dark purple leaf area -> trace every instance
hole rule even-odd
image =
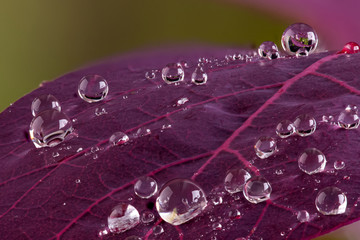
[[[208,70],[208,84],[201,86],[190,84],[190,77],[193,67],[185,70],[185,82],[179,85],[167,85],[158,75],[151,81],[144,77],[145,72],[152,69],[160,69],[168,63],[185,60],[193,66],[199,57],[223,57],[231,51],[218,48],[186,48],[179,51],[164,50],[111,59],[63,76],[52,82],[43,83],[41,87],[17,101],[0,115],[0,227],[1,239],[99,239],[98,233],[106,229],[107,217],[114,206],[121,202],[129,202],[141,212],[147,208],[154,212],[156,219],[152,224],[140,224],[126,233],[105,235],[102,239],[124,239],[128,236],[135,235],[148,239],[210,239],[215,236],[219,239],[310,239],[355,221],[360,217],[359,195],[360,189],[359,130],[346,130],[321,122],[323,114],[336,116],[349,104],[358,104],[360,100],[360,54],[337,55],[330,52],[314,54],[308,57],[236,63]],[[207,194],[209,200],[216,194],[224,192],[223,183],[226,172],[233,167],[243,167],[253,175],[262,175],[271,183],[273,190],[270,200],[257,204],[250,203],[240,194],[233,196],[224,193],[224,203],[214,206],[211,202],[202,214],[187,223],[176,227],[161,221],[153,205],[157,196],[146,201],[133,194],[133,185],[137,178],[146,175],[154,177],[160,186],[174,178],[189,178],[198,183]],[[44,93],[50,93],[60,100],[63,110],[74,122],[75,133],[58,146],[51,148],[36,149],[28,137],[28,129],[32,118],[30,107],[33,98]],[[296,116],[305,113],[313,115],[319,124],[313,135],[306,137],[293,136],[285,140],[277,138],[279,153],[266,159],[257,159],[253,147],[258,137],[265,135],[276,137],[275,128],[278,122],[285,119],[294,120]],[[328,186],[336,186],[346,192],[348,205],[345,215],[325,216],[317,212],[314,203],[318,190]],[[110,91],[105,101],[90,104],[77,97],[77,84],[82,77],[89,74],[99,74],[108,80]],[[298,169],[297,157],[307,147],[317,147],[327,156],[326,172],[308,175]],[[130,137],[130,142],[122,146],[108,147],[108,138],[116,131],[126,132]],[[308,210],[312,220],[306,224],[297,220],[296,213],[300,210]],[[155,237],[151,234],[153,226],[159,224],[164,228],[164,233]],[[237,208],[241,213],[241,219],[229,219],[228,212]],[[334,170],[333,163],[337,160],[342,160],[347,164],[343,170]],[[222,224],[223,230],[212,230],[213,216]],[[108,114],[95,115],[96,108],[104,108]],[[190,100],[179,107],[176,101],[185,97]]]

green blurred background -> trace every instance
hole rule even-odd
[[[0,0],[0,27],[1,31],[0,44],[0,76],[1,82],[0,111],[27,93],[38,87],[41,82],[47,80],[52,80],[59,76],[96,60],[110,56],[146,47],[160,47],[164,44],[199,43],[203,42],[227,46],[257,46],[263,41],[271,40],[279,44],[280,37],[285,27],[295,21],[291,19],[281,18],[277,15],[228,2],[205,0],[186,0],[178,1],[164,0],[142,1],[130,0],[114,1],[64,0],[60,1],[38,0],[27,1],[21,0],[4,1]],[[351,235],[355,227],[345,228],[325,237],[318,239],[357,239],[355,235]],[[345,237],[344,233],[350,236]]]

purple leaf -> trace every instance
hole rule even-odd
[[[229,64],[206,69],[208,80],[206,84],[198,86],[190,83],[190,76],[199,57],[216,57],[221,60],[227,54],[236,51],[210,48],[189,48],[177,50],[166,50],[112,59],[65,75],[52,82],[45,83],[38,89],[20,99],[0,115],[0,157],[0,230],[2,239],[99,239],[98,233],[106,230],[107,219],[113,207],[122,202],[129,202],[141,212],[147,209],[155,213],[155,221],[149,224],[141,224],[121,234],[105,234],[102,239],[122,239],[134,235],[153,240],[152,227],[159,224],[165,231],[156,237],[160,239],[220,239],[311,239],[359,219],[360,211],[358,206],[360,170],[358,147],[360,141],[358,129],[345,130],[321,121],[322,116],[337,116],[349,104],[358,104],[360,92],[359,54],[345,55],[330,53],[315,54],[308,57],[271,60],[258,60],[254,62],[236,61]],[[138,198],[133,191],[133,186],[137,179],[145,175],[155,178],[160,186],[173,178],[187,178],[193,180],[202,187],[208,196],[209,206],[199,216],[184,224],[175,227],[161,220],[154,207],[156,196],[146,200]],[[42,94],[52,94],[60,101],[62,109],[73,121],[75,132],[62,143],[52,148],[35,148],[28,136],[29,125],[32,119],[30,105],[33,99]],[[269,181],[273,189],[270,200],[256,204],[249,203],[241,194],[231,195],[225,192],[223,184],[226,172],[233,167],[245,168],[253,175],[261,175]],[[317,211],[314,202],[318,191],[327,186],[336,186],[346,193],[348,204],[345,214],[326,217]],[[88,74],[99,74],[109,82],[109,93],[105,100],[97,103],[88,103],[79,98],[76,92],[79,79]],[[288,119],[292,121],[300,114],[309,114],[317,120],[317,128],[314,134],[306,137],[294,136],[284,139],[278,138],[275,133],[276,126],[280,121]],[[167,63],[186,60],[191,67],[185,70],[185,82],[178,85],[165,83],[158,74],[151,81],[145,78],[145,72],[163,68]],[[324,172],[308,175],[299,169],[297,159],[304,149],[313,147],[322,151],[328,160]],[[279,151],[274,155],[264,159],[257,158],[253,145],[261,135],[276,138]],[[125,132],[131,139],[125,144],[111,147],[108,142],[111,135],[119,131]],[[297,211],[306,210],[310,213],[310,222],[297,221]],[[333,165],[336,160],[345,161],[345,168],[335,171]],[[220,194],[223,198],[223,204],[213,205],[211,199]],[[241,212],[241,217],[233,217],[235,209]]]

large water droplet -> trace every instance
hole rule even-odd
[[[352,54],[360,52],[360,46],[355,42],[347,42],[349,43],[345,44],[343,48],[339,53]]]
[[[140,217],[139,213],[137,209],[131,205],[126,203],[121,203],[114,208],[108,218],[108,224],[109,230],[113,233],[121,233],[126,231],[136,226],[140,221]]]
[[[141,217],[141,221],[145,224],[147,224],[153,222],[155,218],[155,215],[153,214],[154,213],[148,210],[144,210],[146,211],[142,212]]]
[[[122,132],[116,132],[114,133],[113,133],[109,139],[109,141],[110,145],[114,146],[117,145],[121,145],[129,141],[129,136]]]
[[[44,94],[34,99],[31,105],[31,111],[33,116],[35,116],[40,113],[46,110],[50,110],[53,109],[59,111],[61,111],[61,107],[59,102],[53,95],[49,94]]]
[[[295,126],[295,131],[298,135],[303,137],[308,136],[314,133],[316,129],[316,120],[312,117],[306,114],[302,114],[297,117],[296,118],[293,124],[294,128]]]
[[[277,124],[276,131],[277,135],[281,138],[286,138],[292,135],[295,131],[294,126],[293,126],[291,121],[287,120],[284,120]]]
[[[247,180],[250,179],[251,176],[246,170],[242,169],[236,168],[228,171],[224,181],[225,190],[232,194],[234,193],[241,192]]]
[[[152,178],[147,176],[143,176],[138,179],[134,186],[134,190],[135,194],[141,198],[147,199],[151,197],[157,192],[158,188],[157,181]]]
[[[258,51],[259,56],[264,57],[262,58],[267,58],[271,60],[271,59],[275,59],[280,57],[278,50],[278,48],[276,44],[270,41],[265,41],[259,46]]]
[[[306,24],[302,23],[296,23],[289,26],[284,32],[281,39],[282,47],[288,54],[293,55],[304,55],[306,56],[311,53],[314,52],[318,44],[318,37],[316,33],[313,28]]]
[[[346,196],[339,188],[335,187],[327,187],[321,190],[320,190],[316,198],[315,203],[317,210],[324,215],[335,215],[342,214],[346,211],[347,203],[347,198]]]
[[[97,102],[103,100],[107,95],[109,90],[107,81],[101,76],[97,75],[90,75],[82,78],[79,83],[78,88],[78,93],[81,98],[85,101],[90,103],[95,102]]]
[[[36,148],[47,147],[52,147],[57,145],[63,141],[68,134],[72,132],[73,128],[72,127],[72,122],[65,113],[54,110],[47,110],[40,113],[35,117],[33,119],[30,125],[29,131],[30,137]]]
[[[275,139],[270,137],[265,136],[261,136],[257,141],[254,146],[255,152],[258,157],[262,159],[268,158],[269,157],[274,154],[277,150],[277,145]]]
[[[340,170],[344,168],[345,166],[345,162],[341,160],[338,160],[334,162],[334,167],[336,170]]]
[[[326,165],[326,158],[324,154],[319,150],[315,148],[308,148],[299,156],[298,161],[299,168],[304,172],[310,175],[316,173],[324,171],[324,169]]]
[[[247,182],[244,187],[243,194],[248,201],[255,204],[268,200],[272,191],[272,189],[270,183],[264,178],[260,176],[256,176],[247,181]]]
[[[208,76],[206,72],[200,67],[197,67],[194,71],[191,76],[191,81],[196,85],[202,85],[206,83],[207,81]]]
[[[201,213],[207,205],[207,201],[204,192],[198,185],[191,181],[186,179],[174,179],[163,186],[156,201],[156,207],[159,214],[162,219],[169,223],[173,225],[179,225],[184,223],[192,219]]]
[[[304,222],[308,222],[310,218],[310,217],[309,213],[305,210],[302,210],[297,213],[297,217],[298,221],[302,223]]]
[[[338,119],[338,124],[341,128],[348,129],[354,129],[358,128],[360,123],[360,119],[358,115],[358,110],[356,106],[354,106],[348,105],[345,109],[345,110],[340,113]]]
[[[164,81],[168,84],[175,83],[181,81],[183,81],[184,77],[184,71],[182,66],[178,63],[171,63],[165,66],[162,70],[162,77]]]

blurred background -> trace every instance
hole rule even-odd
[[[320,49],[339,50],[346,42],[353,41],[360,42],[360,23],[358,15],[360,1],[356,0],[339,1],[335,0],[320,1],[312,0],[293,1],[283,0],[229,0],[225,1],[217,0],[154,0],[150,1],[120,0],[95,1],[85,0],[64,0],[60,1],[36,0],[29,1],[17,0],[6,1],[0,0],[0,76],[1,82],[0,111],[4,110],[11,103],[39,86],[42,81],[48,81],[96,60],[111,56],[153,47],[160,47],[165,44],[204,43],[224,46],[256,48],[262,41],[273,41],[280,47],[280,36],[288,25],[295,22],[304,22],[315,28],[320,35]],[[356,234],[356,228],[360,228],[360,224],[353,224],[317,240],[360,239]]]

